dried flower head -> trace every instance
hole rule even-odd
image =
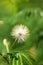
[[[9,53],[9,49],[8,44],[9,46],[9,42],[6,38],[5,40],[4,38],[3,43],[5,45],[7,52],[8,53]]]
[[[36,51],[34,47],[33,47],[29,50],[30,54],[34,56],[36,53]]]
[[[29,29],[25,26],[21,24],[22,25],[16,25],[13,29],[11,33],[11,34],[13,37],[18,39],[18,42],[22,42],[26,40],[29,34]]]
[[[43,16],[43,12],[41,10],[40,15]]]
[[[3,20],[0,20],[0,25],[3,25]]]
[[[7,39],[4,39],[3,42],[4,45],[7,46],[8,46],[9,43]]]

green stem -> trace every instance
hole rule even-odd
[[[17,37],[14,42],[11,47],[14,47],[12,46],[16,43],[17,39]]]
[[[13,58],[12,65],[15,65],[15,58]]]
[[[16,60],[16,65],[19,65],[19,60],[20,59]],[[18,52],[16,56],[18,59]]]
[[[11,52],[9,50],[9,46],[6,46],[7,53]],[[8,56],[9,60],[9,64],[10,62],[10,56]]]
[[[21,53],[21,55],[25,58],[26,62],[30,65],[32,65],[31,61],[30,60],[25,54]]]
[[[23,65],[21,54],[19,52],[20,63],[20,65]]]
[[[9,53],[9,48],[10,47],[6,46],[7,53]]]

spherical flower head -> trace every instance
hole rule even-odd
[[[22,25],[16,25],[12,30],[11,34],[13,37],[18,39],[18,42],[24,42],[27,38],[29,34],[29,29],[25,26],[21,24]]]

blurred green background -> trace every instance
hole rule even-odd
[[[6,52],[6,50],[3,44],[3,39],[6,38],[10,41],[11,44],[10,45],[13,43],[14,39],[12,38],[10,34],[13,27],[14,26],[17,24],[22,24],[27,26],[30,30],[30,36],[23,46],[19,45],[19,44],[14,46],[14,49],[13,47],[12,52],[15,50],[24,52],[26,50],[30,50],[33,46],[35,48],[36,52],[35,59],[37,59],[40,63],[38,64],[36,65],[42,65],[40,64],[41,63],[43,64],[42,62],[43,62],[43,0],[0,0],[0,53],[1,51],[4,55]]]

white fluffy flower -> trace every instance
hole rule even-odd
[[[29,34],[29,29],[25,26],[21,24],[22,25],[16,25],[13,29],[11,33],[11,34],[13,37],[18,39],[18,42],[22,42],[26,40]]]

